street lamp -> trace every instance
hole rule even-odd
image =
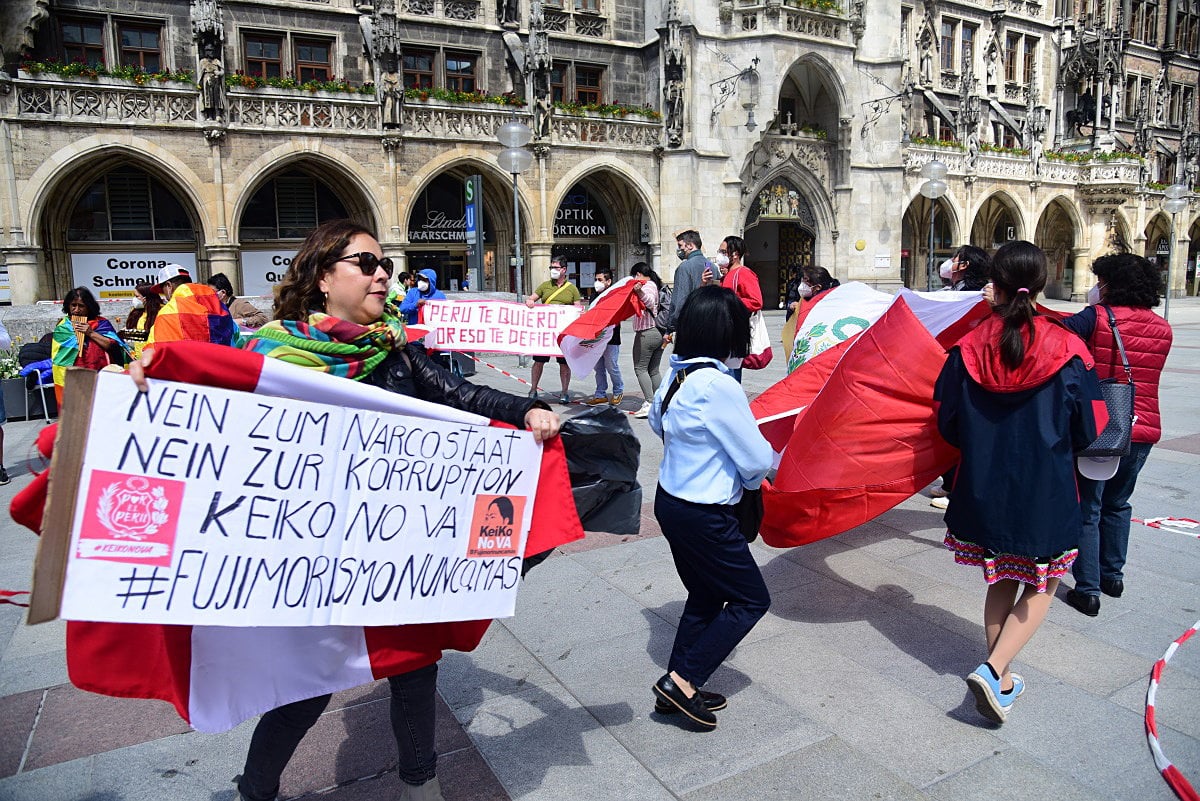
[[[1162,208],[1171,216],[1170,233],[1168,243],[1168,257],[1166,287],[1164,301],[1164,319],[1169,319],[1169,306],[1172,278],[1172,265],[1175,248],[1176,215],[1187,208],[1188,203],[1186,199],[1189,189],[1184,183],[1176,183],[1166,188]]]
[[[927,261],[927,291],[932,291],[933,287],[934,261],[934,223],[937,204],[936,200],[946,194],[948,186],[944,180],[948,173],[948,167],[939,160],[935,159],[927,163],[921,168],[920,177],[925,179],[919,190],[921,195],[931,201]]]
[[[498,154],[499,167],[512,174],[514,238],[514,256],[516,271],[516,292],[519,299],[523,299],[523,261],[521,253],[521,243],[518,188],[517,182],[518,176],[532,165],[532,154],[524,148],[532,139],[532,132],[529,127],[513,119],[499,128],[496,135],[498,142],[506,148]]]

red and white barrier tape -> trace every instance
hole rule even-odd
[[[1194,635],[1200,625],[1199,620],[1168,647],[1162,658],[1157,661],[1152,670],[1146,697],[1145,725],[1148,743],[1156,766],[1168,784],[1178,797],[1184,801],[1200,801],[1200,796],[1187,779],[1176,767],[1172,765],[1163,752],[1159,741],[1155,716],[1155,699],[1160,679],[1168,662],[1181,645]]]
[[[0,604],[9,604],[21,607],[28,607],[30,604],[12,600],[15,596],[28,595],[29,591],[0,590]]]
[[[1187,518],[1163,517],[1156,517],[1144,519],[1133,518],[1132,521],[1153,528],[1173,531],[1188,536],[1200,539],[1200,521]]]

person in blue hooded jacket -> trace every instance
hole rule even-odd
[[[443,292],[437,288],[437,274],[433,269],[427,268],[418,271],[416,286],[408,290],[399,308],[406,318],[406,324],[418,324],[419,308],[428,300],[445,300],[446,298]]]

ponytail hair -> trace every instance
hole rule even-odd
[[[1035,335],[1033,320],[1036,314],[1034,301],[1044,288],[1047,280],[1047,258],[1041,249],[1028,241],[1013,241],[1002,246],[991,260],[991,279],[1005,301],[994,308],[1003,321],[1003,330],[1000,342],[1002,362],[1012,370],[1023,363],[1027,348],[1033,344]],[[1028,347],[1023,333],[1028,330]]]

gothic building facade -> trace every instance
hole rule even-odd
[[[447,287],[468,278],[469,253],[480,256],[483,290],[514,291],[542,280],[552,251],[566,254],[575,280],[587,286],[595,269],[650,261],[669,280],[675,264],[674,233],[695,227],[711,252],[724,234],[743,235],[769,304],[780,302],[787,279],[807,263],[825,266],[840,279],[925,288],[930,265],[962,242],[992,248],[1012,237],[1035,240],[1053,257],[1052,292],[1082,298],[1090,259],[1119,243],[1172,265],[1174,294],[1193,291],[1200,208],[1196,200],[1173,219],[1160,210],[1166,184],[1196,185],[1199,0],[1000,1],[989,8],[942,0],[502,0],[189,0],[15,0],[0,8],[2,167],[0,256],[14,303],[61,297],[70,286],[89,285],[101,296],[122,296],[166,261],[190,265],[200,277],[223,271],[244,294],[268,295],[304,234],[322,219],[349,215],[377,231],[384,249],[408,270],[434,266]],[[528,126],[530,166],[517,172],[496,133],[511,120]],[[936,159],[947,166],[945,193],[932,201],[921,195],[923,165]],[[467,244],[467,184],[478,175],[483,196],[476,244]]]

